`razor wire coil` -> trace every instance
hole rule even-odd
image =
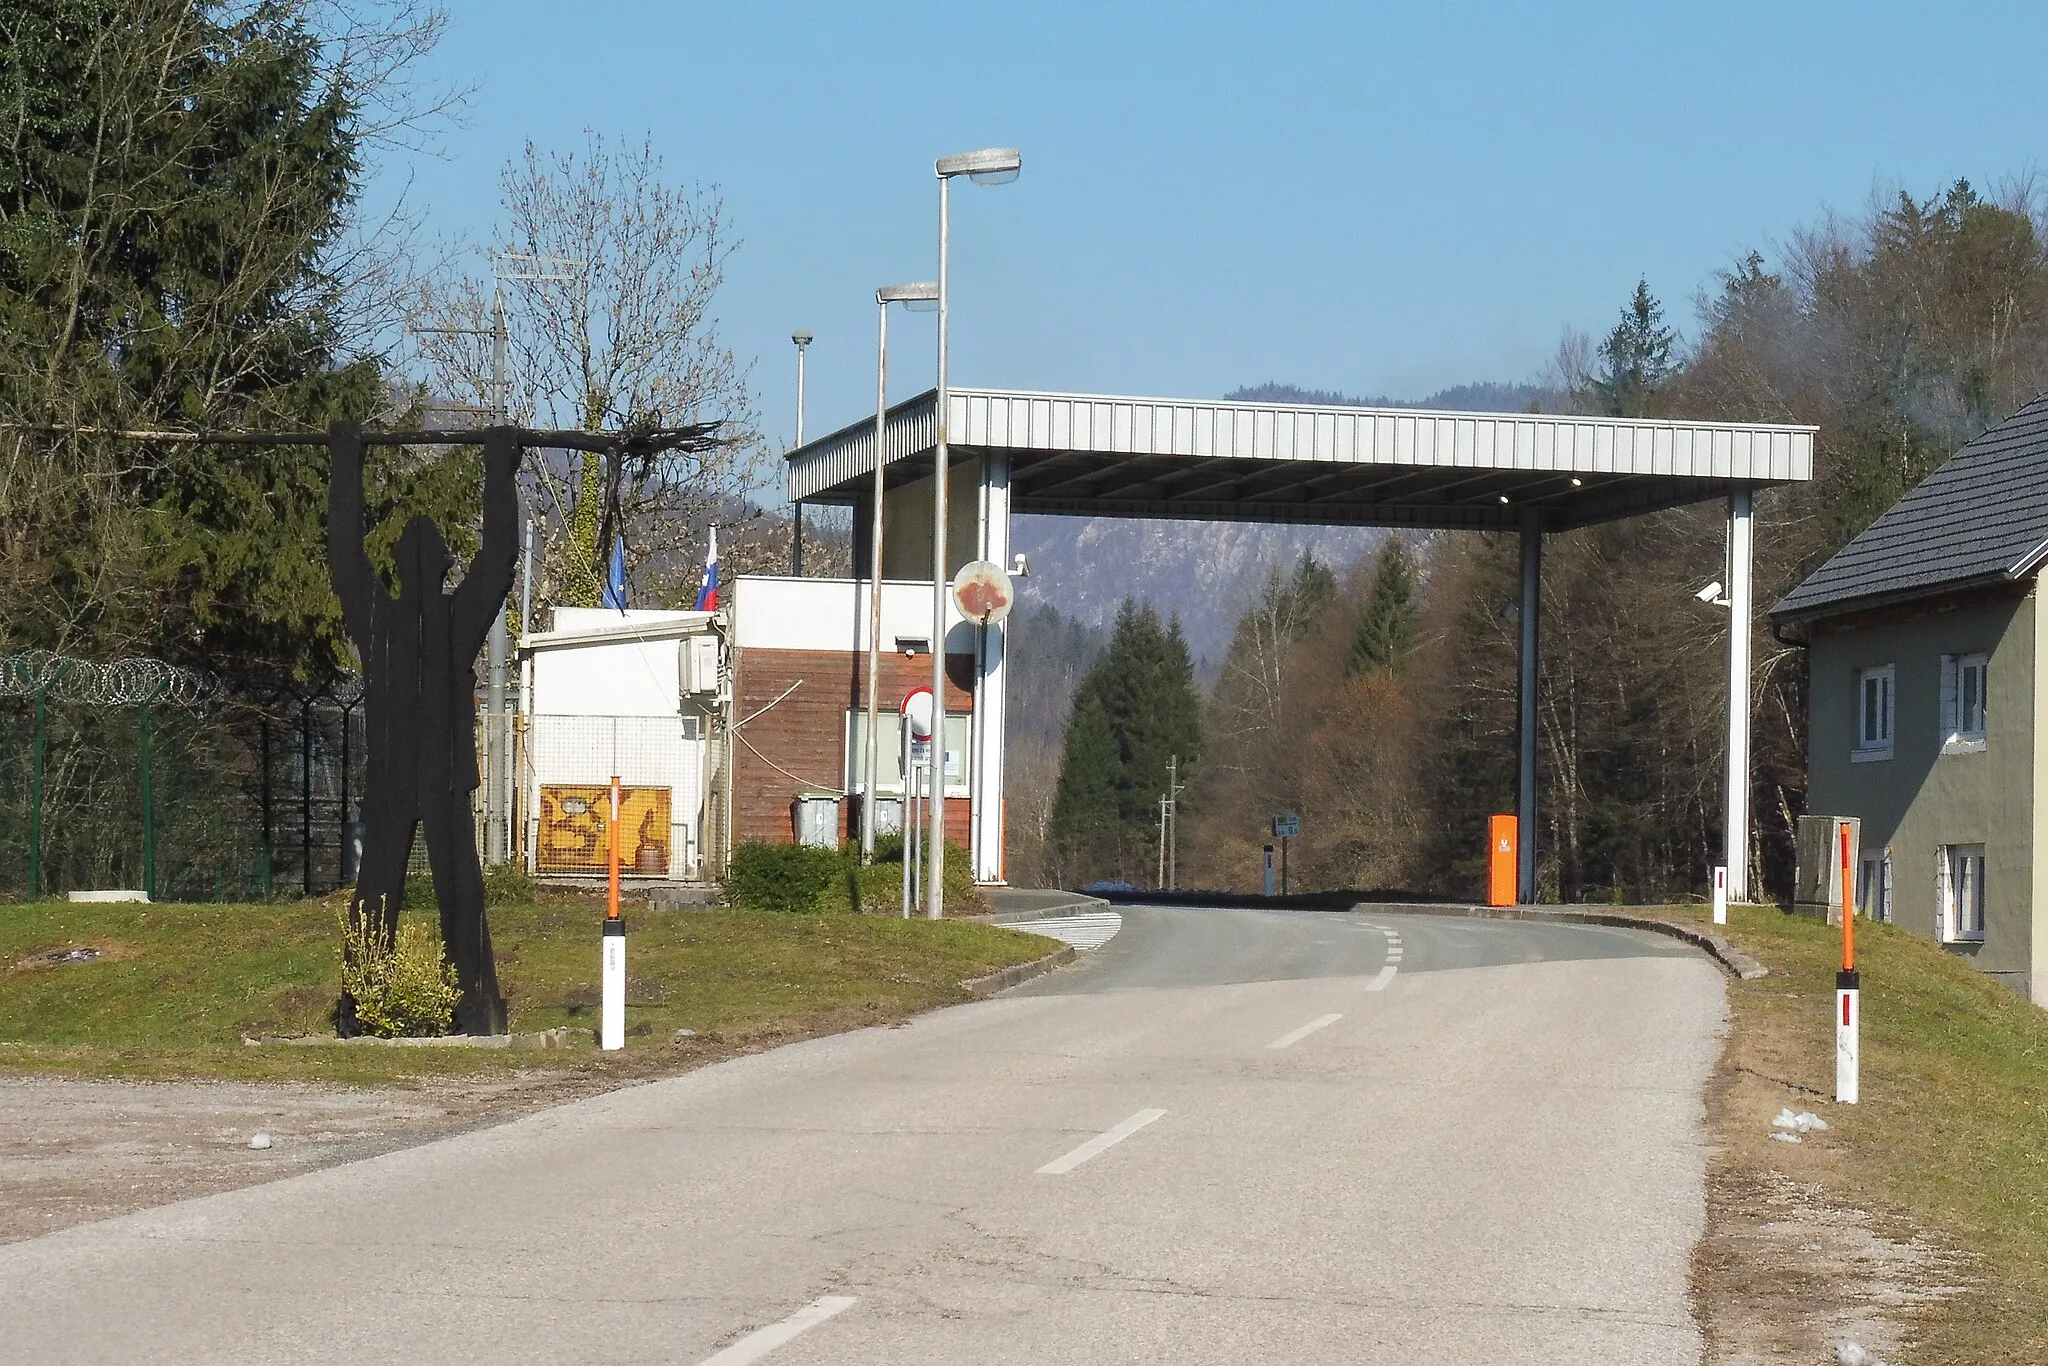
[[[73,658],[38,649],[0,657],[0,697],[28,697],[41,695],[52,701],[99,706],[121,706],[147,703],[190,707],[210,697],[217,690],[214,677],[148,657],[129,657],[103,663]]]

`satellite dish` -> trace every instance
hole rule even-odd
[[[929,687],[920,687],[906,695],[900,707],[901,713],[908,725],[912,738],[918,740],[928,739],[932,733],[934,716],[933,693]]]
[[[974,561],[962,567],[952,584],[952,592],[955,603],[964,618],[984,627],[1000,623],[1007,617],[1014,603],[1014,592],[1009,576],[1001,566],[989,561]]]

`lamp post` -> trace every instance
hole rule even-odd
[[[879,755],[878,720],[879,712],[878,681],[880,651],[885,479],[884,462],[889,304],[900,303],[912,311],[927,311],[938,303],[938,285],[932,281],[880,287],[876,292],[878,311],[878,352],[874,487],[872,492],[870,597],[866,699],[867,724],[864,764],[864,789],[862,808],[862,861],[873,862],[875,829],[874,823]]]
[[[937,159],[934,167],[940,190],[937,348],[933,493],[933,588],[931,642],[934,707],[934,795],[929,816],[929,856],[927,870],[927,916],[936,920],[943,915],[944,819],[945,801],[945,659],[947,571],[947,496],[949,396],[948,372],[949,192],[951,178],[964,175],[976,184],[999,185],[1015,180],[1021,169],[1021,154],[1014,148],[991,148]]]
[[[814,340],[811,333],[801,330],[793,333],[791,338],[797,352],[795,447],[802,447],[804,438],[805,386],[805,360],[807,347]],[[802,510],[800,501],[792,501],[792,518],[791,576],[802,577]]]

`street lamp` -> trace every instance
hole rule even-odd
[[[807,331],[796,331],[791,338],[797,353],[796,420],[794,446],[800,448],[803,444],[805,397],[805,358],[807,346],[814,340],[812,334]],[[800,501],[792,501],[792,516],[791,576],[800,578],[802,574],[802,510]]]
[[[866,696],[867,724],[864,765],[865,785],[862,807],[862,863],[873,862],[875,828],[874,824],[879,754],[878,725],[878,681],[880,650],[883,553],[884,447],[885,440],[888,331],[888,305],[898,302],[911,311],[928,311],[936,306],[940,289],[934,281],[880,287],[875,293],[878,307],[878,353],[874,488],[872,496],[869,643]],[[909,810],[906,774],[904,811]]]
[[[948,372],[949,322],[947,299],[949,276],[949,190],[951,178],[964,175],[977,184],[996,185],[1016,180],[1021,168],[1021,154],[1014,148],[991,148],[938,159],[934,165],[940,191],[937,349],[934,458],[933,583],[931,646],[935,713],[934,796],[929,814],[927,915],[935,920],[943,915],[945,700],[947,553],[947,490],[949,395]]]

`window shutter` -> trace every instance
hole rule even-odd
[[[1936,882],[1937,936],[1942,943],[1954,940],[1952,899],[1950,893],[1950,854],[1947,846],[1937,846]]]
[[[1955,739],[1960,732],[1961,724],[1957,655],[1945,654],[1941,656],[1940,699],[1940,743],[1946,744]]]

